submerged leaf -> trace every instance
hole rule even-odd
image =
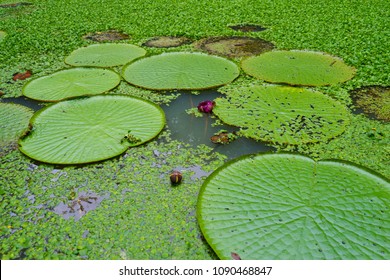
[[[331,161],[316,162],[307,157],[290,154],[259,154],[239,158],[224,165],[209,176],[201,188],[198,203],[198,220],[202,231],[207,241],[221,259],[235,258],[232,252],[239,252],[240,259],[390,259],[390,242],[388,237],[390,226],[390,183],[383,178],[369,171],[345,162]]]
[[[129,146],[136,146],[146,142],[157,136],[165,125],[165,115],[161,108],[150,102],[137,98],[120,95],[100,95],[96,96],[80,98],[60,102],[47,107],[37,112],[33,117],[31,121],[33,127],[29,134],[19,141],[20,150],[30,157],[39,161],[58,164],[78,164],[98,161],[110,158],[122,154]],[[130,133],[133,138],[128,141]]]
[[[241,131],[244,136],[260,140],[285,144],[295,144],[325,141],[341,134],[349,123],[349,114],[344,106],[327,96],[321,93],[301,88],[297,88],[284,86],[253,86],[245,88],[239,88],[235,91],[228,94],[227,98],[219,98],[215,100],[216,105],[212,112],[223,121],[228,124],[241,127]]]

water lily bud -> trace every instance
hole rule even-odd
[[[181,172],[177,171],[173,171],[170,176],[171,183],[175,185],[180,184],[182,180],[182,176]]]
[[[214,105],[215,107],[215,102],[213,101],[208,100],[200,102],[198,106],[197,107],[200,112],[209,113],[211,113],[213,109]]]

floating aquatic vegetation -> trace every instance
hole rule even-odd
[[[25,96],[36,100],[47,101],[57,101],[72,97],[87,95],[94,95],[109,91],[118,85],[121,79],[119,74],[109,69],[93,68],[72,68],[59,71],[47,76],[41,77],[28,82],[23,88],[22,92]]]
[[[7,33],[4,31],[0,31],[0,42],[4,39]]]
[[[232,251],[242,259],[389,259],[390,255],[388,233],[390,226],[390,184],[387,180],[372,172],[346,162],[332,161],[315,161],[307,157],[295,154],[258,154],[239,158],[225,164],[208,177],[202,187],[199,195],[197,216],[202,231],[207,241],[221,259],[233,259]]]
[[[145,55],[147,51],[142,48],[131,44],[119,43],[106,43],[102,44],[95,44],[80,48],[72,52],[69,56],[65,58],[65,63],[74,66],[83,66],[106,67],[110,67],[123,65],[127,63]]]
[[[238,137],[236,132],[229,132],[225,130],[221,130],[213,135],[210,139],[211,141],[212,142],[216,144],[228,144],[233,141]]]
[[[20,105],[7,103],[0,103],[0,154],[2,154],[2,151],[7,149],[11,145],[16,144],[19,137],[28,130],[29,121],[33,114],[33,111],[26,107]]]
[[[82,37],[84,38],[82,39],[95,41],[97,42],[114,41],[125,40],[130,38],[129,35],[126,34],[116,30],[110,30],[106,31],[103,31],[91,33],[89,33]]]
[[[308,51],[297,51],[274,51],[265,53],[255,57],[248,58],[242,61],[241,66],[244,71],[248,74],[262,80],[273,83],[283,83],[293,85],[318,86],[330,85],[344,82],[352,78],[355,73],[355,69],[345,64],[341,59],[324,53]]]
[[[215,99],[216,105],[212,112],[224,122],[241,128],[240,133],[244,136],[258,140],[283,144],[296,144],[326,141],[343,133],[346,127],[349,123],[349,114],[345,107],[324,94],[306,89],[283,86],[251,86],[253,87],[238,88],[234,91],[229,93],[226,98],[219,98]]]
[[[15,3],[10,3],[0,4],[0,7],[3,8],[15,8],[21,6],[26,6],[33,5],[33,3],[27,2],[17,2]]]
[[[196,47],[209,53],[229,57],[239,57],[259,55],[260,54],[271,50],[275,47],[272,43],[262,39],[249,37],[231,36],[233,37],[214,37],[203,39],[196,43]]]
[[[239,74],[239,69],[235,63],[224,58],[200,53],[182,52],[171,52],[140,59],[125,66],[122,75],[126,81],[134,85],[145,88],[158,90],[181,89],[205,89],[220,86],[228,83],[234,80]]]
[[[253,24],[239,24],[235,25],[231,25],[228,27],[236,31],[247,32],[258,32],[266,30],[268,28],[263,27],[259,25]]]
[[[374,86],[370,86],[366,87],[363,87],[352,91],[352,96],[355,106],[363,111],[368,116],[376,119],[388,122],[390,121],[390,87]]]
[[[191,39],[184,37],[164,36],[159,36],[161,37],[155,37],[148,40],[143,44],[144,46],[158,48],[164,48],[179,47],[179,46],[191,43]]]
[[[78,98],[64,101],[52,105],[38,111],[31,120],[32,128],[28,134],[19,141],[20,149],[23,153],[32,158],[39,161],[57,164],[78,164],[99,161],[117,156],[122,153],[130,147],[139,145],[152,139],[158,135],[165,125],[165,115],[160,107],[150,102],[137,98],[121,95],[96,95],[98,96]]]

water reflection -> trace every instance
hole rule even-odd
[[[222,97],[222,94],[214,90],[209,90],[203,91],[198,95],[195,95],[188,92],[181,92],[181,95],[167,106],[166,105],[162,106],[165,112],[168,126],[171,132],[171,138],[177,140],[190,144],[195,147],[202,144],[212,147],[215,151],[226,155],[229,159],[237,157],[242,155],[260,152],[265,152],[274,150],[273,148],[268,146],[264,143],[244,138],[239,138],[226,145],[212,143],[210,139],[214,134],[223,129],[229,132],[237,131],[238,128],[226,125],[211,126],[215,122],[215,118],[210,114],[203,113],[203,117],[197,117],[186,112],[187,109],[196,108],[199,103],[205,100],[213,100],[218,97]]]

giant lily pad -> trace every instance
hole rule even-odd
[[[259,154],[239,158],[224,165],[209,176],[201,189],[198,202],[198,219],[202,231],[207,241],[221,259],[239,258],[245,259],[390,259],[390,242],[389,238],[390,222],[390,182],[372,172],[344,162],[334,161],[324,161],[316,162],[304,156],[289,154]]]
[[[240,88],[233,92],[229,93],[228,98],[219,98],[215,100],[216,104],[213,111],[222,121],[228,124],[240,127],[243,135],[254,139],[285,144],[295,144],[325,141],[341,134],[349,123],[349,114],[344,106],[327,96],[321,93],[306,89],[283,86],[251,86],[253,87]]]
[[[19,141],[20,150],[30,157],[39,161],[58,164],[78,164],[98,161],[113,157],[122,153],[129,147],[139,145],[156,137],[165,125],[165,116],[161,108],[150,102],[137,98],[120,95],[98,95],[98,96],[78,98],[60,102],[47,107],[37,112],[31,120],[32,131]]]
[[[173,52],[144,58],[129,64],[123,69],[123,76],[127,82],[143,88],[159,90],[178,89],[205,89],[220,86],[228,83],[234,80],[239,74],[239,70],[236,64],[226,59],[219,57],[200,53],[180,52]]]
[[[65,58],[65,63],[74,66],[83,66],[106,67],[111,67],[116,66],[123,65],[137,58],[144,56],[147,52],[142,48],[131,44],[117,43],[106,43],[104,44],[95,44],[80,48],[72,52],[69,56]]]
[[[28,128],[29,121],[33,114],[32,110],[26,107],[20,105],[7,103],[0,103],[0,146],[6,146],[12,142],[16,142],[18,139]]]
[[[73,68],[60,71],[50,75],[33,80],[25,85],[23,89],[23,94],[28,97],[33,99],[45,101],[56,101],[71,97],[86,95],[93,95],[102,93],[108,91],[117,86],[120,82],[120,76],[115,72],[109,69],[91,68]]]
[[[319,86],[330,85],[340,83],[349,80],[354,76],[355,68],[348,66],[340,59],[320,52],[302,51],[274,51],[262,54],[258,56],[249,58],[242,61],[242,69],[248,74],[257,78],[273,83],[284,83],[294,85]]]

